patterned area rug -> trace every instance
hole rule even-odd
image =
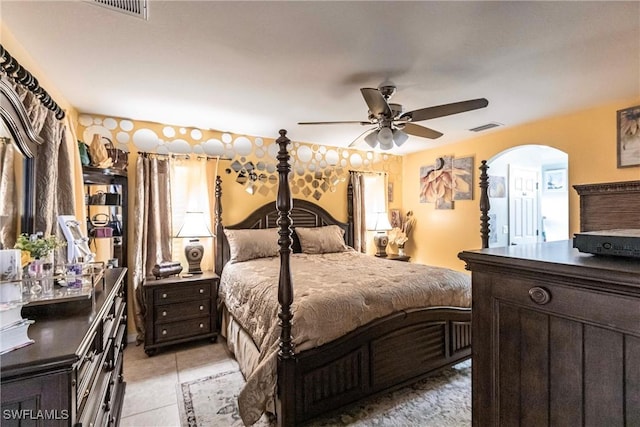
[[[437,427],[446,426],[471,426],[471,361],[466,361],[453,367],[440,372],[411,386],[348,406],[337,415],[317,419],[306,425],[315,427],[334,426],[382,426],[386,427],[427,426]],[[239,371],[231,371],[181,384],[178,387],[182,427],[243,426],[237,407],[237,396],[244,383],[244,379]],[[265,415],[254,425],[260,427],[270,427],[274,425]]]

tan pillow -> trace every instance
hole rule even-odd
[[[240,262],[258,258],[279,256],[278,233],[276,228],[268,229],[224,229],[230,249],[230,258],[229,263]]]
[[[300,241],[302,253],[315,254],[339,252],[345,252],[348,248],[344,241],[344,230],[340,227],[336,225],[310,228],[296,227],[295,231]]]

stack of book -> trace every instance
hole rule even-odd
[[[28,337],[28,326],[34,323],[34,320],[24,319],[21,314],[23,303],[19,302],[14,302],[10,303],[0,303],[0,355],[25,346],[35,342]]]
[[[8,250],[0,250],[0,355],[15,349],[23,347],[35,342],[28,337],[28,327],[35,321],[22,318],[22,291],[21,250],[10,249]]]

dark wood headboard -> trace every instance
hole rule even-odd
[[[576,185],[572,186],[580,196],[580,231],[583,232],[616,229],[640,229],[640,181],[620,182]]]
[[[221,209],[216,209],[216,273],[220,274],[230,257],[230,251],[224,228],[233,229],[261,229],[277,227],[278,213],[275,200],[258,208],[242,221],[234,225],[224,226],[221,217]],[[345,243],[353,247],[353,238],[349,224],[337,220],[322,207],[306,200],[300,199],[293,199],[292,209],[290,215],[294,231],[296,226],[303,227],[316,227],[330,225],[338,225],[345,231]],[[302,251],[295,231],[292,236],[293,242],[292,249],[294,253]],[[217,188],[216,195],[216,202],[219,207],[221,192]]]

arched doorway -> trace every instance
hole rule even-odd
[[[568,155],[563,151],[543,145],[525,145],[511,148],[498,154],[488,161],[489,168],[490,224],[489,246],[493,247],[569,239],[568,184]]]

